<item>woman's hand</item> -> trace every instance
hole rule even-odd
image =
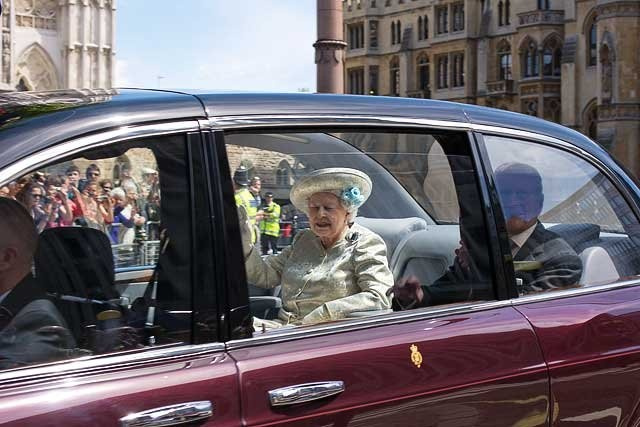
[[[302,318],[301,323],[305,325],[315,324],[331,320],[331,317],[325,305],[323,304],[312,311],[304,317]]]

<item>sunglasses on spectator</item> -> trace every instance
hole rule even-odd
[[[31,197],[36,198],[42,198],[43,196],[41,194],[37,193],[36,194],[32,193],[31,196]]]

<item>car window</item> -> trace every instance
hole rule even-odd
[[[517,247],[511,247],[520,294],[525,294],[561,288],[607,283],[638,274],[640,270],[638,244],[638,220],[628,204],[610,180],[595,167],[573,154],[548,146],[496,136],[485,136],[485,142],[493,171],[511,245],[517,240]]]
[[[21,215],[20,209],[29,216],[36,230],[37,249],[29,254],[30,270],[8,294],[1,303],[11,311],[0,334],[0,366],[7,368],[74,357],[138,349],[150,346],[189,343],[191,339],[191,213],[185,136],[169,136],[136,140],[87,150],[71,157],[54,161],[6,184],[7,197],[0,202],[14,206],[11,221],[3,223],[5,227]]]
[[[466,133],[409,133],[334,131],[278,134],[230,133],[225,136],[228,159],[235,186],[241,224],[248,224],[244,234],[247,276],[255,330],[265,332],[284,326],[297,326],[356,317],[384,314],[396,310],[494,298],[489,264],[486,233],[475,172]],[[395,301],[391,290],[394,284],[409,281],[422,297]],[[371,192],[363,188],[362,179],[370,179]],[[369,197],[361,206],[357,200],[361,195]]]

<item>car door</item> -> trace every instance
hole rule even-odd
[[[49,178],[44,185],[52,197],[46,202],[63,211],[70,199],[86,209],[73,217],[73,223],[52,214],[40,234],[40,248],[35,256],[35,278],[48,292],[76,341],[74,347],[65,349],[65,358],[25,361],[15,357],[7,365],[10,343],[4,339],[0,349],[0,358],[7,369],[0,371],[0,421],[12,425],[172,425],[190,422],[194,425],[236,426],[240,424],[239,391],[235,361],[227,355],[219,337],[215,263],[213,221],[209,213],[208,186],[202,139],[198,121],[188,120],[115,129],[76,138],[19,161],[0,172],[3,185],[25,177],[27,187],[34,185],[30,179],[37,170]],[[88,174],[82,193],[65,175],[77,180],[74,172],[86,170],[103,173],[97,185]],[[34,212],[46,208],[27,193],[23,202]],[[108,180],[115,188],[108,193],[97,195]],[[78,240],[66,247],[66,237],[76,235]],[[92,240],[106,244],[106,249],[91,245]],[[26,342],[24,353],[33,348]]]
[[[240,167],[250,169],[249,176],[260,176],[263,191],[271,191],[282,208],[284,225],[302,215],[287,197],[294,181],[314,170],[330,167],[351,167],[366,173],[374,183],[371,197],[360,209],[356,222],[378,233],[386,241],[388,262],[397,281],[414,275],[427,286],[450,274],[461,239],[478,260],[469,276],[458,284],[453,280],[436,305],[402,311],[384,310],[372,313],[354,313],[348,318],[311,326],[289,325],[276,329],[257,328],[253,334],[235,337],[227,344],[230,356],[237,362],[244,422],[248,425],[360,425],[365,426],[484,425],[547,425],[549,417],[548,376],[535,333],[525,318],[511,306],[500,284],[501,255],[488,236],[494,235],[492,213],[483,200],[482,173],[478,172],[474,149],[466,132],[435,129],[366,128],[366,120],[342,124],[350,128],[315,128],[311,130],[286,128],[286,120],[279,129],[260,130],[260,119],[252,118],[255,129],[229,129],[217,141],[221,172],[228,163],[228,172],[220,184],[230,189],[232,172]],[[255,293],[255,286],[249,285],[250,309],[262,298],[279,296]],[[228,284],[230,288],[246,287],[240,274]],[[231,307],[246,308],[246,299],[230,300]],[[229,234],[237,228],[235,213],[227,224]],[[244,272],[242,262],[229,261],[234,271]],[[254,316],[270,315],[261,309]],[[237,320],[248,327],[247,318]]]
[[[605,164],[566,149],[567,145],[557,141],[544,143],[507,136],[485,135],[483,139],[493,171],[510,162],[524,162],[537,170],[541,178],[545,201],[539,218],[542,225],[571,246],[582,262],[582,272],[571,286],[520,296],[514,306],[531,322],[539,339],[550,374],[553,411],[552,425],[636,425],[640,417],[637,406],[640,401],[640,350],[640,289],[638,283],[639,266],[637,197],[621,183]],[[542,253],[553,256],[553,248],[547,245]]]

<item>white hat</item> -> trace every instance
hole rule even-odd
[[[144,175],[157,174],[157,170],[156,170],[152,168],[147,167],[143,167],[141,171],[142,175]]]
[[[296,181],[291,190],[290,194],[290,198],[295,207],[303,212],[308,213],[308,200],[313,194],[321,192],[329,192],[334,194],[346,205],[351,209],[360,207],[367,200],[371,193],[372,187],[371,179],[364,172],[349,168],[324,168],[312,172]]]

